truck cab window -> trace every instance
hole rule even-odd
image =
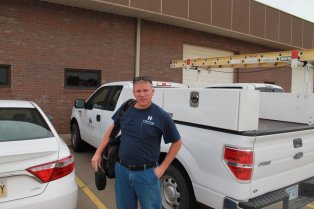
[[[86,106],[87,104],[87,109],[91,109],[95,108],[97,109],[113,111],[115,108],[119,97],[122,90],[122,86],[106,86],[102,88],[101,88],[94,93],[91,98],[87,101]]]
[[[112,89],[112,87],[106,86],[108,87],[104,87],[96,91],[95,94],[93,94],[91,98],[87,101],[86,106],[87,104],[87,109],[94,109],[92,108],[101,109],[107,109],[107,102],[110,96],[110,93]]]
[[[108,108],[108,110],[113,111],[115,108],[121,92],[123,87],[121,86],[115,86],[113,90],[112,91],[112,95],[109,101]]]

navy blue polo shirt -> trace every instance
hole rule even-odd
[[[171,143],[180,140],[180,135],[173,121],[169,115],[163,109],[156,105],[157,104],[152,103],[152,105],[146,109],[139,109],[132,107],[124,114],[120,120],[121,136],[121,142],[119,150],[119,157],[121,161],[128,164],[137,165],[141,165],[152,162],[157,162],[159,158],[161,138],[163,137],[165,143]],[[121,109],[121,107],[112,117],[115,123]]]

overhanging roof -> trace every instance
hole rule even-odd
[[[124,5],[100,0],[39,0],[41,1],[74,7],[96,11],[116,14],[134,18],[140,18],[146,20],[167,24],[186,28],[201,31],[228,37],[250,42],[281,49],[302,48],[298,46],[294,46],[281,42],[272,40],[261,37],[256,36],[249,34],[243,33],[228,29],[212,25],[190,20],[185,18],[169,15],[164,13],[145,10],[134,7],[128,5]]]

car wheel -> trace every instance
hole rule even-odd
[[[184,176],[179,169],[172,165],[170,165],[163,175],[160,180],[161,182],[161,190],[162,204],[164,209],[189,209],[194,208],[193,206],[194,202],[191,190],[189,190],[189,185],[188,181],[184,178]]]
[[[81,138],[79,128],[77,124],[78,123],[73,123],[71,127],[71,138],[72,146],[74,151],[77,152],[83,151],[85,147],[84,144],[84,143]]]

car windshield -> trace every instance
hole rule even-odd
[[[33,108],[0,108],[0,142],[6,141],[10,141],[25,140],[52,137],[53,135],[49,127],[42,116],[39,111]]]

